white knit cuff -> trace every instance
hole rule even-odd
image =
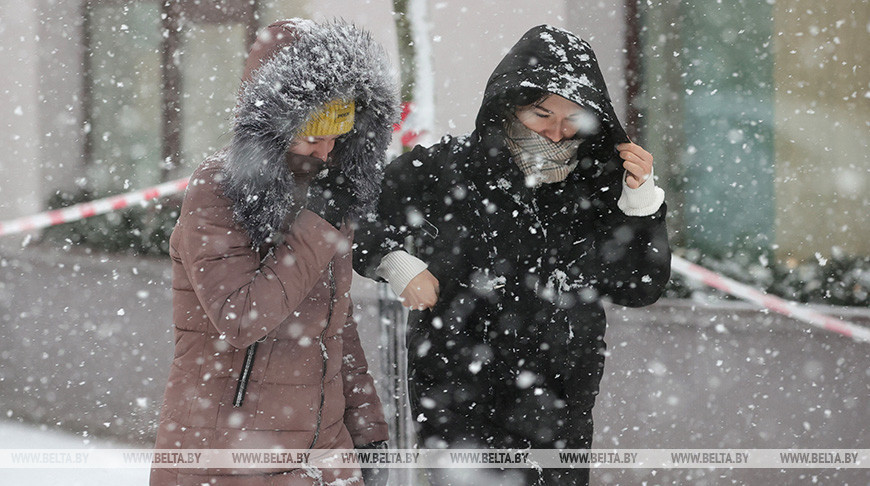
[[[375,272],[379,276],[385,279],[389,283],[391,288],[396,295],[400,296],[412,279],[428,268],[426,263],[404,251],[394,251],[384,256]]]
[[[617,203],[618,207],[625,214],[629,216],[649,216],[657,212],[664,201],[664,190],[655,186],[653,174],[651,173],[649,178],[639,187],[635,189],[630,188],[625,181],[625,176],[623,176],[622,193]]]

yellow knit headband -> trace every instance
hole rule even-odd
[[[333,100],[322,107],[322,109],[311,116],[308,122],[300,131],[298,135],[304,137],[312,137],[335,136],[344,134],[348,132],[352,129],[354,124],[355,104],[353,100],[349,101],[341,100]]]

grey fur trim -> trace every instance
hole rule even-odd
[[[235,217],[247,230],[255,248],[275,236],[292,214],[294,181],[283,157],[296,133],[319,108],[333,99],[353,99],[356,104],[355,124],[352,131],[338,139],[331,156],[354,185],[356,200],[351,210],[351,216],[362,217],[374,209],[379,194],[384,165],[384,154],[390,142],[393,124],[398,120],[398,102],[395,78],[383,48],[373,40],[369,33],[344,22],[315,23],[311,21],[298,21],[296,25],[297,39],[266,62],[244,86],[236,106],[234,131],[225,166],[224,194],[233,201]]]

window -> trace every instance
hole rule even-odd
[[[245,56],[258,28],[256,17],[257,2],[242,0],[211,2],[182,0],[171,2],[145,1],[136,2],[94,1],[85,3],[84,40],[86,45],[84,102],[86,119],[85,150],[87,187],[97,194],[114,193],[147,186],[186,174],[207,155],[228,141],[232,109]]]
[[[127,4],[92,4],[86,13],[85,27],[86,44],[86,157],[88,186],[97,192],[117,192],[135,186],[158,182],[160,175],[162,111],[161,98],[161,43],[160,6],[155,2],[132,2]]]
[[[784,2],[683,2],[676,0],[629,2],[629,11],[635,10],[636,59],[642,87],[633,99],[645,136],[643,142],[661,163],[655,171],[667,181],[669,206],[677,220],[671,227],[685,228],[675,242],[721,255],[734,250],[776,250],[778,257],[804,259],[839,245],[846,253],[866,254],[870,249],[866,232],[858,230],[858,222],[866,211],[861,200],[870,164],[865,134],[870,123],[870,106],[865,99],[870,77],[867,67],[866,19],[870,17],[870,4],[861,0],[849,0],[835,4],[818,0],[792,0]]]

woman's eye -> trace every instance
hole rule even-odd
[[[549,117],[549,113],[535,112],[535,115],[539,117],[540,118],[547,118]]]

